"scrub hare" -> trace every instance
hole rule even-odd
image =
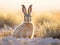
[[[31,38],[33,31],[33,24],[31,22],[31,15],[30,14],[32,10],[32,5],[30,5],[28,9],[28,14],[24,5],[22,5],[22,11],[24,14],[24,21],[22,25],[17,26],[14,32],[13,33],[13,37],[20,38]]]

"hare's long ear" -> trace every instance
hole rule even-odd
[[[30,14],[32,10],[32,5],[30,5],[28,9],[28,14]]]
[[[27,13],[26,10],[25,6],[23,4],[22,7],[22,11],[25,15]]]

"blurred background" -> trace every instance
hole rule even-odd
[[[0,31],[2,27],[3,30],[4,26],[6,27],[7,24],[7,29],[8,27],[8,26],[12,28],[14,28],[10,30],[13,30],[15,27],[23,22],[24,14],[22,12],[21,7],[22,9],[21,5],[24,4],[28,10],[29,5],[32,4],[32,13],[31,14],[32,18],[32,22],[34,25],[34,29],[35,27],[34,32],[34,37],[58,37],[59,39],[60,33],[60,0],[0,0]],[[6,36],[8,34],[7,32]],[[10,31],[12,32],[14,31]],[[4,28],[4,30],[5,30],[5,29]],[[9,30],[10,29],[8,29],[8,30]],[[2,32],[3,32],[3,31],[2,30]],[[5,33],[4,32],[4,34],[5,34]],[[10,34],[10,33],[9,32],[9,34]],[[2,34],[1,33],[1,35],[2,35]]]

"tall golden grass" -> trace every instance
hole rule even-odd
[[[35,31],[33,32],[35,32],[34,36],[37,37],[47,37],[60,38],[60,20],[59,16],[60,18],[60,13],[58,14],[57,12],[53,13],[47,13],[49,12],[41,14],[35,19]],[[55,15],[55,13],[56,13],[56,14]]]
[[[21,23],[22,19],[21,18],[23,17],[17,14],[8,13],[6,14],[0,14],[0,25],[1,27],[5,25],[3,24],[6,24],[10,26],[19,25],[17,24]]]
[[[4,30],[4,29],[0,31],[0,38],[3,37],[12,36],[13,30]]]
[[[39,14],[40,13],[35,13],[37,14],[33,13],[31,14],[32,18],[32,23],[33,23],[35,28],[34,29],[34,37],[55,37],[59,38],[60,36],[60,12],[58,11],[54,12],[43,12]],[[23,19],[23,15],[10,14],[10,13],[6,15],[4,15],[0,14],[0,26],[1,26],[5,24],[10,25],[8,26],[13,26],[17,25],[21,23]],[[4,30],[2,31],[0,31],[0,37],[10,36],[11,34],[12,32],[13,34],[13,30],[7,30],[9,31]]]

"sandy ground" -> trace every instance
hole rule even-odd
[[[31,38],[33,39],[27,38],[15,38],[11,36],[6,37],[0,38],[0,45],[60,45],[60,40],[56,38],[57,39],[49,38],[43,38],[45,39],[41,38]]]

